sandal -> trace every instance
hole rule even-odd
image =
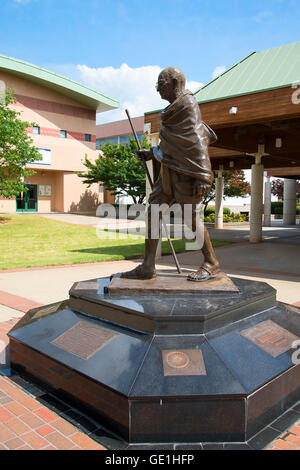
[[[214,267],[210,265],[208,264],[210,263],[204,263],[199,269],[199,270],[195,272],[188,275],[187,279],[188,281],[199,282],[203,282],[214,278],[216,274],[220,272],[219,266],[218,265]]]

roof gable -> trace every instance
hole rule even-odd
[[[204,86],[195,93],[195,97],[199,103],[224,99],[236,96],[250,94],[280,88],[287,87],[300,80],[300,41],[294,43],[270,49],[260,52],[254,52],[233,66],[215,79]]]
[[[80,83],[56,73],[21,60],[6,56],[0,54],[0,70],[10,73],[46,87],[72,99],[73,100],[99,112],[107,111],[119,107],[119,102],[103,94]]]

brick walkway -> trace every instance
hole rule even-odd
[[[47,401],[49,398],[45,392],[34,386],[30,386],[18,376],[7,377],[4,375],[0,375],[0,450],[105,450],[105,448],[79,429],[61,416],[42,404],[42,401]],[[12,320],[0,323],[0,354],[8,343],[7,333],[18,320]],[[60,407],[62,412],[69,412],[68,407],[64,407],[63,403],[57,402],[56,407]],[[90,426],[90,431],[93,430],[91,421]],[[2,369],[2,373],[5,373],[5,369]],[[94,425],[95,431],[98,425]],[[8,355],[6,352],[6,360]]]
[[[300,450],[300,420],[278,439],[272,442],[266,449],[267,450]]]

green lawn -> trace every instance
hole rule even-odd
[[[100,239],[97,235],[95,228],[68,224],[34,216],[23,215],[0,216],[0,269],[6,269],[43,266],[49,266],[129,259],[143,255],[144,249],[144,237],[135,235],[119,234],[118,238],[114,239],[111,233],[103,231],[99,232]],[[185,240],[174,240],[173,244],[177,252],[185,251]],[[163,255],[171,252],[167,241],[163,239],[162,247]],[[229,244],[229,242],[214,242],[214,247]]]

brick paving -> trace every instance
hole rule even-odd
[[[0,451],[2,450],[105,450],[105,448],[86,434],[41,403],[39,399],[45,392],[32,385],[27,391],[24,386],[28,387],[28,383],[19,378],[19,384],[14,381],[15,376],[10,377],[1,374],[5,374],[5,369],[0,370]],[[7,333],[19,319],[8,320],[8,322],[0,322],[0,354],[8,344],[8,340]],[[10,360],[6,351],[6,361]]]
[[[23,312],[25,313],[29,310],[33,308],[41,307],[43,305],[41,304],[25,298],[8,293],[9,292],[0,291],[0,304]],[[0,331],[1,333],[1,329],[0,327]]]
[[[281,436],[270,444],[271,445],[267,446],[266,450],[300,450],[300,418],[296,423]]]

